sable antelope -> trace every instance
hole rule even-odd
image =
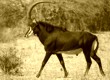
[[[31,7],[28,12],[28,26],[30,26],[30,27],[26,34],[25,35],[27,38],[33,31],[34,35],[35,33],[39,39],[44,46],[46,53],[45,57],[42,63],[42,65],[39,72],[38,71],[37,77],[39,77],[40,76],[43,69],[48,60],[52,54],[55,54],[58,58],[64,70],[64,77],[67,77],[68,75],[68,73],[66,69],[62,54],[61,55],[61,51],[68,51],[80,49],[78,50],[83,51],[85,58],[86,58],[87,66],[86,70],[84,75],[86,75],[88,72],[92,63],[91,60],[92,57],[97,63],[99,67],[101,73],[104,77],[105,74],[103,70],[100,58],[96,55],[99,46],[99,42],[97,36],[92,34],[93,33],[81,31],[82,32],[71,32],[67,30],[62,29],[61,27],[55,26],[45,22],[40,21],[32,22],[31,16],[31,12],[34,6],[40,3],[47,3],[45,2],[37,2],[39,3],[34,3]]]

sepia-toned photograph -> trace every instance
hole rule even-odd
[[[0,0],[0,80],[110,80],[110,0]]]

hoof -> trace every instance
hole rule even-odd
[[[78,56],[78,54],[75,55]]]
[[[88,73],[85,73],[84,76],[85,77]]]
[[[102,76],[106,76],[105,75],[104,71],[102,74],[101,72]]]
[[[68,72],[67,72],[64,77],[65,78],[67,78],[68,74]]]
[[[40,74],[36,75],[37,78],[41,77],[40,76]]]
[[[102,76],[105,76],[105,74],[103,70],[100,71],[100,72]]]
[[[106,76],[104,73],[102,76]]]

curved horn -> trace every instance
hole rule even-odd
[[[32,24],[31,13],[32,9],[37,5],[43,3],[50,3],[54,4],[54,2],[36,2],[32,4],[28,10],[27,14],[28,24],[29,26],[30,24],[31,22]]]

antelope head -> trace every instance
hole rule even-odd
[[[27,12],[27,24],[29,27],[28,31],[26,32],[25,37],[29,37],[34,31],[36,31],[38,30],[34,27],[37,27],[38,23],[38,21],[34,20],[31,19],[31,13],[34,7],[39,4],[44,3],[50,3],[55,4],[52,2],[34,2],[29,8]],[[37,30],[34,30],[35,29]]]

